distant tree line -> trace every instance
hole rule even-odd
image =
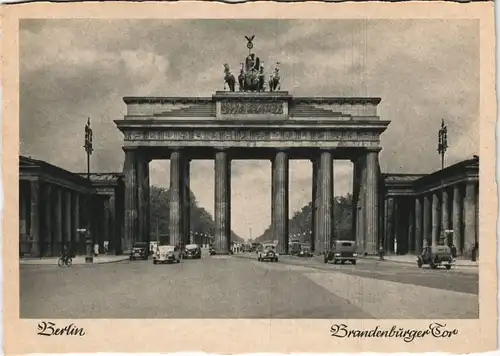
[[[170,198],[169,189],[153,185],[150,188],[150,225],[151,239],[155,240],[157,231],[160,236],[164,236],[169,234],[169,204]],[[213,236],[215,231],[215,223],[210,213],[204,208],[199,206],[196,198],[193,192],[190,190],[190,230],[199,234],[205,234],[209,236]],[[240,237],[233,232],[231,232],[232,236],[232,241],[243,241]]]
[[[351,239],[352,230],[352,195],[349,193],[343,196],[334,197],[334,235],[336,239]],[[289,222],[289,237],[298,239],[301,242],[310,242],[310,231],[312,231],[312,202],[310,202],[303,206],[300,210],[295,212]],[[264,232],[262,235],[255,239],[255,241],[260,242],[273,240],[277,240],[273,235],[271,224]]]

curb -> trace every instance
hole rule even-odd
[[[414,262],[388,259],[387,258],[382,261],[380,261],[378,257],[363,257],[360,259],[364,259],[377,260],[383,263],[389,262],[403,264],[412,265],[416,265],[416,256]],[[480,265],[465,265],[455,264],[455,267],[471,269],[480,267],[478,266]]]
[[[93,264],[83,263],[73,263],[73,266],[93,265],[107,264],[127,261],[130,258],[121,258],[123,259],[119,259],[110,261],[96,262],[91,263]],[[19,263],[20,265],[33,266],[51,266],[54,264],[44,263],[27,263],[20,260]],[[57,260],[55,264],[57,267]]]

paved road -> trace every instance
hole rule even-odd
[[[20,266],[20,318],[277,318],[323,318],[327,319],[360,318],[426,318],[430,312],[434,318],[478,318],[477,295],[473,291],[477,286],[477,275],[446,271],[422,271],[412,272],[404,265],[392,263],[374,271],[377,261],[364,261],[356,266],[341,266],[325,265],[315,261],[284,259],[279,263],[257,262],[253,255],[234,257],[214,257],[204,256],[199,260],[184,260],[180,264],[164,265],[153,265],[152,260],[88,266],[76,266],[61,269],[54,266]],[[432,280],[441,279],[440,289],[425,287],[423,282],[425,274]],[[457,283],[470,293],[442,290],[443,286]],[[393,280],[403,281],[406,273],[417,285],[412,288]]]
[[[306,258],[301,258],[293,256],[282,256],[281,261],[288,264],[310,267],[315,269],[339,272],[362,277],[366,277],[406,284],[416,285],[452,291],[475,294],[478,294],[479,287],[478,268],[460,267],[447,270],[440,268],[434,270],[425,266],[419,270],[416,264],[412,265],[404,263],[387,261],[381,261],[374,259],[359,259],[355,267],[348,263],[344,265],[324,264],[322,257]],[[240,258],[256,259],[253,254],[242,254],[236,256]]]

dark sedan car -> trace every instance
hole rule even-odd
[[[197,259],[201,258],[201,247],[196,244],[189,244],[185,246],[184,257],[184,258],[188,259],[187,258]]]
[[[137,242],[133,244],[133,245],[129,256],[130,260],[134,260],[139,259],[147,260],[148,259],[149,251],[149,243],[147,242]]]
[[[348,261],[355,266],[357,259],[356,247],[356,242],[347,240],[338,240],[333,243],[332,249],[325,252],[324,259],[325,264],[326,263],[332,262],[336,265],[339,261],[342,265],[347,261]]]

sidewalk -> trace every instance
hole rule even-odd
[[[28,258],[20,258],[20,264],[29,265],[57,265],[59,257],[47,257],[39,258],[32,257]],[[114,263],[129,260],[128,256],[124,255],[118,255],[120,256],[112,255],[102,255],[93,258],[93,264],[99,264]],[[72,265],[86,265],[85,256],[77,256],[72,259]]]
[[[416,264],[417,259],[417,255],[407,254],[409,255],[390,255],[384,256],[384,260],[392,262],[411,264]],[[479,261],[472,262],[474,261],[458,258],[457,258],[454,265],[466,268],[477,268],[479,265]],[[363,256],[360,258],[366,258],[379,260],[379,256]]]

